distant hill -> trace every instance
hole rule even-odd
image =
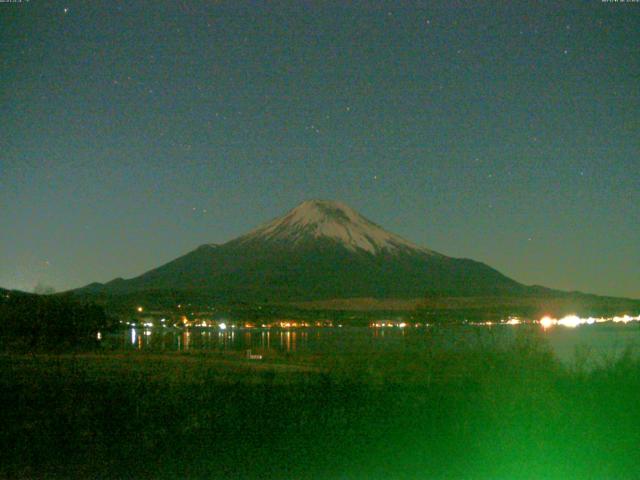
[[[8,289],[0,288],[0,300],[4,299],[8,299],[12,296],[36,296],[36,294],[31,293],[18,290],[10,290]]]

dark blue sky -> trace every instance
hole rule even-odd
[[[121,276],[130,278],[207,242],[224,242],[312,197],[341,200],[391,231],[442,253],[484,261],[519,281],[567,289],[640,298],[640,3],[608,3],[599,1],[461,2],[271,2],[267,8],[255,2],[139,1],[35,1],[0,4],[0,114],[0,286],[30,290],[38,283],[60,290]]]

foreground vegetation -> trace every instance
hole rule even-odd
[[[541,339],[529,332],[507,342],[496,340],[458,348],[410,350],[402,354],[371,356],[342,353],[329,358],[302,356],[268,357],[262,362],[250,362],[232,354],[124,354],[0,355],[0,478],[394,478],[637,478],[640,437],[640,363],[631,354],[591,369],[560,365]]]

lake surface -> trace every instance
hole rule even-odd
[[[600,361],[618,357],[629,348],[640,351],[640,324],[635,322],[627,324],[614,324],[610,323],[580,326],[576,328],[560,326],[544,329],[538,325],[455,326],[406,328],[391,327],[387,328],[350,327],[281,329],[271,328],[229,328],[223,331],[218,328],[192,328],[184,330],[171,328],[130,328],[119,333],[105,336],[101,341],[106,347],[117,350],[174,351],[213,351],[217,352],[250,350],[255,354],[272,352],[329,355],[336,353],[343,353],[367,355],[426,350],[436,347],[446,349],[461,349],[476,345],[498,343],[511,340],[518,334],[530,334],[546,340],[558,357],[564,362],[573,362],[577,355],[588,355],[591,361]]]

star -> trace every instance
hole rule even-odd
[[[69,10],[69,8],[65,7],[63,10],[64,14],[68,14]]]

